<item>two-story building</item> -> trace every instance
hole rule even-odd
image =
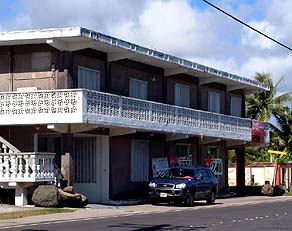
[[[227,150],[235,147],[238,157],[237,177],[239,189],[244,190],[244,146],[251,141],[252,121],[245,118],[245,95],[269,89],[268,87],[253,80],[248,79],[128,42],[80,27],[67,28],[21,31],[0,33],[0,133],[2,146],[0,156],[0,186],[16,188],[16,204],[26,204],[25,188],[37,182],[53,181],[55,172],[51,153],[55,153],[55,165],[61,169],[64,179],[78,191],[88,196],[90,203],[108,203],[112,200],[146,196],[148,183],[152,176],[151,159],[173,155],[191,157],[193,165],[202,164],[202,159],[207,156],[221,159],[223,164],[222,175],[218,175],[220,192],[228,188],[228,173]]]

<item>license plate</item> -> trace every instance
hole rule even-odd
[[[160,197],[167,197],[167,193],[160,193]]]

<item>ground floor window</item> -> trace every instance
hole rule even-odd
[[[75,183],[96,183],[97,168],[96,157],[96,138],[94,137],[87,137],[85,138],[75,138],[74,141],[74,152],[75,162],[74,160],[75,166]]]
[[[149,143],[148,141],[136,140],[132,140],[131,147],[131,181],[134,182],[147,182],[149,179]]]

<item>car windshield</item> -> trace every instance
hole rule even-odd
[[[179,168],[170,168],[160,177],[165,178],[176,178],[189,179],[193,179],[194,175],[194,171],[193,169]]]

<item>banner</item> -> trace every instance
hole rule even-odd
[[[165,173],[169,168],[168,161],[167,157],[163,158],[152,158],[152,165],[153,177],[157,177]]]
[[[254,143],[263,144],[264,142],[264,136],[265,132],[264,131],[264,127],[265,123],[261,121],[252,121],[252,133],[251,131],[252,138],[252,142]]]

